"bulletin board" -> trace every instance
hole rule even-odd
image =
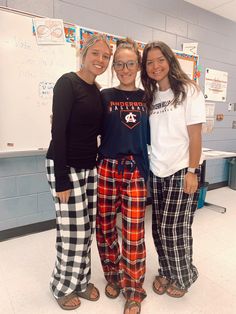
[[[183,71],[189,76],[189,78],[195,81],[197,81],[199,75],[198,66],[198,61],[199,57],[200,56],[196,55],[187,54],[181,51],[174,50],[174,51]]]

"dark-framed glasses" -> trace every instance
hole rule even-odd
[[[131,61],[123,62],[121,61],[113,62],[113,66],[115,70],[119,71],[123,70],[126,65],[127,69],[131,70],[136,69],[138,62],[139,61],[135,61],[129,60]]]

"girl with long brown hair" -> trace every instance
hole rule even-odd
[[[154,41],[146,45],[143,54],[141,73],[141,78],[145,91],[145,98],[149,111],[149,116],[151,140],[150,167],[151,171],[150,175],[151,193],[153,201],[152,228],[153,237],[159,260],[159,271],[153,283],[153,290],[160,295],[166,293],[170,296],[178,298],[184,296],[188,289],[198,277],[197,269],[193,264],[192,229],[191,229],[199,195],[199,189],[201,154],[201,147],[202,143],[201,136],[202,123],[205,122],[205,104],[203,95],[198,86],[183,71],[174,53],[168,45],[159,41]]]

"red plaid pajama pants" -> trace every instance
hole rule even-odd
[[[128,156],[121,160],[107,159],[103,159],[100,163],[98,169],[98,207],[96,231],[97,243],[103,269],[105,277],[108,282],[114,282],[119,284],[126,299],[133,300],[140,302],[146,297],[146,291],[142,288],[145,275],[145,267],[146,253],[144,237],[144,224],[147,190],[144,179],[140,175],[139,171],[132,156]],[[117,211],[121,210],[122,220],[122,250],[120,253],[116,223]]]

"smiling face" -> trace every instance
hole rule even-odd
[[[170,86],[168,75],[170,70],[168,61],[167,60],[160,49],[158,48],[153,48],[148,51],[146,65],[146,71],[148,76],[152,79],[158,82],[158,83],[160,90],[165,90],[169,88]]]
[[[89,81],[93,82],[95,79],[97,75],[101,75],[107,69],[109,62],[111,53],[109,48],[105,42],[101,40],[100,40],[95,43],[95,44],[88,48],[88,49],[82,60],[82,71],[83,73]]]
[[[113,66],[118,79],[120,82],[120,88],[123,89],[127,90],[131,90],[135,89],[135,80],[137,75],[138,69],[139,71],[138,57],[135,51],[131,49],[125,48],[121,48],[115,53],[115,58],[113,62]]]

